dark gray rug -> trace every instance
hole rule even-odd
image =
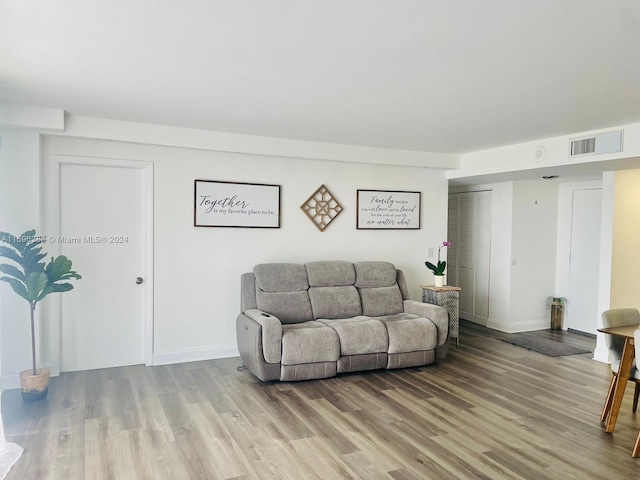
[[[502,341],[524,348],[553,357],[571,355],[590,353],[590,350],[575,347],[562,342],[532,334],[524,333],[522,334],[512,334],[507,337],[501,338]]]

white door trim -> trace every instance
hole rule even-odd
[[[558,243],[556,261],[556,296],[566,296],[568,292],[569,280],[569,261],[571,249],[571,229],[573,197],[576,190],[595,189],[602,189],[602,181],[586,181],[584,182],[570,182],[560,184],[559,189],[558,222]]]
[[[42,207],[43,219],[43,227],[42,234],[55,237],[60,236],[60,222],[61,218],[60,199],[61,165],[68,164],[138,169],[144,171],[145,187],[144,197],[145,235],[145,260],[144,285],[145,289],[144,342],[143,348],[145,365],[153,365],[153,293],[154,289],[153,254],[153,162],[143,161],[54,154],[43,160],[43,203]],[[40,318],[47,319],[40,324],[41,339],[39,343],[41,363],[51,370],[52,375],[59,375],[61,366],[61,303],[58,295],[51,295],[39,313]],[[45,251],[50,255],[60,255],[60,243],[46,243]]]
[[[603,189],[603,182],[599,180],[597,181],[569,182],[560,184],[559,189],[558,218],[557,248],[556,263],[556,296],[567,297],[569,289],[570,266],[569,261],[571,250],[571,237],[572,213],[574,192],[577,190]],[[598,345],[594,354],[594,358],[597,359],[598,355],[597,351],[599,347]],[[605,273],[601,271],[601,276]]]

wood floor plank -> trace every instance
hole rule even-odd
[[[326,439],[310,437],[293,441],[292,446],[298,453],[302,457],[304,457],[316,475],[324,480],[347,480],[351,479],[356,480],[360,478],[353,470],[351,470],[341,457],[332,447],[332,445]]]
[[[632,389],[627,389],[614,434],[605,433],[599,417],[611,376],[610,366],[593,361],[590,354],[550,357],[500,341],[506,334],[462,321],[460,346],[451,345],[445,362],[425,367],[354,373],[316,381],[262,383],[246,371],[239,371],[240,359],[234,358],[156,367],[135,366],[64,374],[51,380],[49,396],[43,402],[23,403],[17,390],[3,392],[2,406],[6,438],[26,448],[22,457],[7,476],[7,480],[172,480],[176,479],[237,480],[363,480],[472,479],[495,480],[581,479],[610,480],[639,478],[640,461],[630,456],[640,424],[640,416],[631,413]],[[593,350],[595,338],[571,332],[542,331],[530,334]]]

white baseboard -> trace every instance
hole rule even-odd
[[[239,356],[239,352],[236,346],[230,346],[226,347],[193,349],[166,352],[156,353],[153,354],[153,366],[199,361],[217,359],[235,357]],[[2,390],[8,390],[20,388],[20,381],[19,374],[2,375],[1,386]],[[42,364],[46,368],[51,368],[50,366]]]
[[[507,322],[498,320],[494,320],[490,318],[487,322],[487,327],[493,329],[506,333],[516,333],[537,330],[550,329],[550,322],[549,318],[519,322]]]
[[[8,375],[2,375],[2,390],[8,390],[20,388],[20,381],[19,374],[10,374]]]
[[[154,366],[208,360],[234,357],[239,356],[239,352],[236,346],[227,346],[229,347],[207,348],[181,350],[153,353],[152,364]]]

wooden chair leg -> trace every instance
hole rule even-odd
[[[639,456],[640,452],[640,432],[639,432],[633,449],[632,456],[633,457],[635,458]]]
[[[640,396],[640,383],[636,382],[635,381],[635,386],[633,404],[633,413],[635,413],[637,409],[638,401],[638,400]]]
[[[616,374],[613,374],[606,398],[604,406],[601,415],[600,421],[603,422],[605,421],[611,409],[612,404],[613,400],[613,392],[616,378]]]

